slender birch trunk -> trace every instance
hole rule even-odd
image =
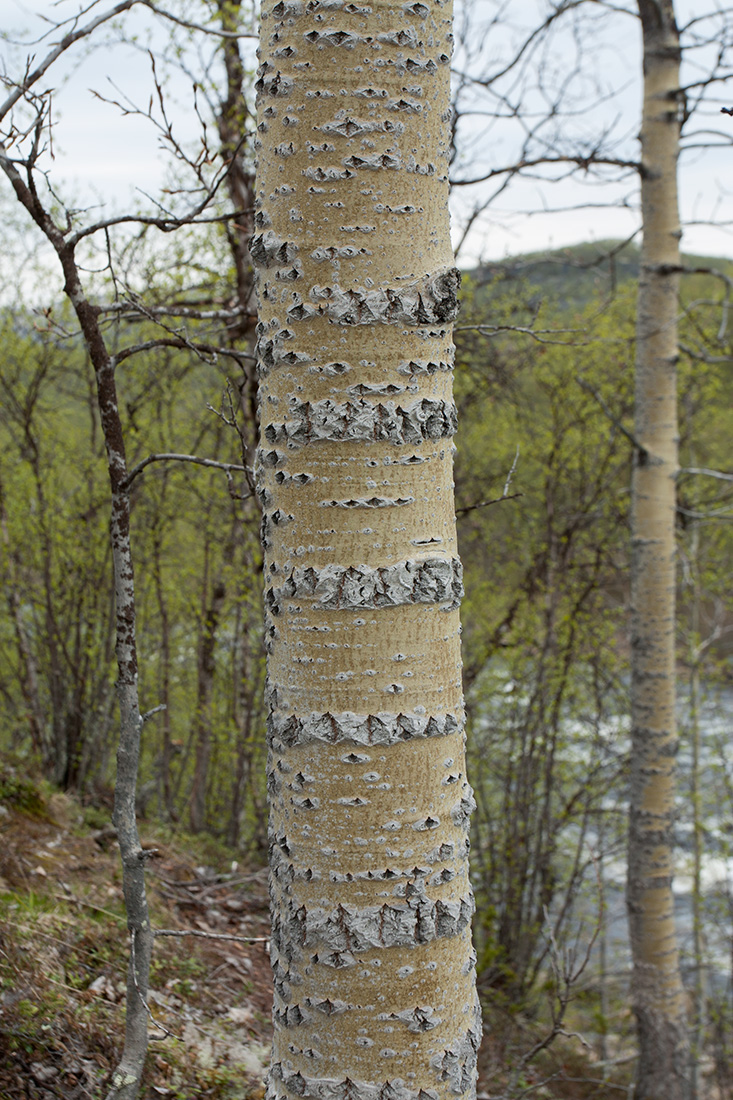
[[[452,450],[456,411],[451,397],[452,331],[458,284],[447,227],[450,18],[448,2],[366,5],[335,0],[269,0],[263,5],[258,88],[258,158],[256,231],[250,251],[259,273],[259,346],[261,433],[258,467],[265,551],[268,664],[270,821],[275,1031],[267,1097],[438,1099],[475,1095],[475,1061],[481,1031],[470,936],[473,902],[468,876],[468,818],[473,802],[465,774],[458,607],[462,589],[453,515]]]
[[[674,919],[672,826],[674,817],[676,732],[675,709],[675,530],[677,451],[676,367],[678,354],[677,325],[680,262],[677,169],[680,130],[679,107],[680,48],[672,0],[639,0],[644,50],[644,90],[641,175],[643,238],[638,302],[635,419],[636,452],[632,486],[632,756],[628,883],[627,894],[633,963],[632,998],[641,1048],[635,1094],[637,1100],[683,1100],[688,1090],[688,1043]]]
[[[117,832],[123,870],[123,887],[130,947],[127,980],[124,1047],[120,1061],[113,1074],[106,1100],[136,1100],[148,1044],[146,1004],[153,940],[144,882],[145,856],[136,826],[135,799],[143,717],[139,707],[135,588],[130,527],[130,499],[124,436],[119,412],[114,363],[104,339],[99,310],[88,298],[81,281],[75,253],[76,242],[65,235],[38,198],[30,166],[26,166],[28,182],[24,180],[4,145],[0,142],[0,167],[10,182],[20,202],[56,252],[64,278],[64,291],[74,310],[94,371],[97,406],[104,438],[110,489],[110,530],[115,596],[115,649],[118,679],[116,684],[120,715],[113,821]]]

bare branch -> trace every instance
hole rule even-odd
[[[733,474],[729,474],[708,468],[687,467],[679,469],[678,475],[686,474],[706,476],[726,481],[733,482]]]
[[[199,355],[224,356],[232,358],[241,363],[245,361],[256,362],[256,357],[250,353],[219,345],[213,345],[180,338],[171,337],[166,338],[153,339],[137,345],[132,345],[115,354],[114,359],[117,364],[134,355],[160,347],[170,347],[191,350],[192,344]]]
[[[482,501],[456,509],[456,515],[458,516],[466,514],[476,509],[485,507],[508,500],[518,499],[525,495],[520,492],[512,494],[504,494],[498,498]]]
[[[167,704],[160,704],[155,707],[140,715],[142,723],[149,721],[154,715],[167,709]]]
[[[492,337],[504,332],[512,332],[530,336],[539,343],[566,346],[578,346],[578,342],[543,339],[546,334],[573,333],[580,333],[586,331],[578,329],[552,329],[538,330],[523,326],[474,324],[475,325],[458,325],[454,327],[454,331],[473,331],[485,336]]]
[[[222,398],[222,408],[218,410],[207,403],[207,408],[218,416],[226,426],[232,428],[236,432],[240,442],[242,456],[246,459],[248,447],[246,438],[238,417],[233,395],[231,382],[227,379],[226,386]],[[246,479],[250,489],[250,496],[256,496],[256,487],[254,481],[253,472],[245,463],[244,467]],[[229,416],[224,411],[224,397],[228,406]],[[232,493],[232,486],[230,481],[230,493]]]
[[[242,315],[242,311],[239,307],[232,309],[201,309],[191,306],[178,305],[174,304],[168,306],[144,307],[138,302],[132,299],[109,303],[98,307],[100,314],[140,314],[149,319],[155,319],[161,317],[177,317],[198,320],[213,320],[225,322],[239,320]],[[2,166],[2,157],[0,151],[0,166]]]
[[[632,433],[622,424],[609,408],[599,392],[580,376],[576,374],[576,380],[577,384],[594,398],[613,425],[625,436],[640,455],[647,455],[647,450],[636,439]]]
[[[731,356],[727,354],[719,355],[712,355],[698,348],[694,348],[685,342],[681,341],[679,343],[680,351],[684,352],[691,359],[709,364],[716,363],[724,363],[729,364],[731,361]]]
[[[179,937],[192,936],[212,940],[219,940],[232,941],[249,944],[256,943],[269,943],[270,937],[247,937],[230,934],[207,932],[196,930],[185,930],[160,929],[152,931],[155,937]]]
[[[61,41],[48,53],[41,63],[22,80],[15,88],[0,107],[0,119],[4,118],[12,108],[37,82],[63,53],[77,42],[90,36],[96,28],[123,13],[139,3],[147,5],[147,0],[122,0],[122,2],[82,26],[67,33]],[[76,16],[71,22],[75,25],[80,17]]]
[[[517,444],[515,455],[506,479],[503,491],[503,497],[506,498],[509,492],[512,479],[517,467],[519,458],[520,450],[519,444]]]
[[[234,217],[241,216],[241,211],[218,215],[201,216],[214,197],[227,173],[226,165],[217,175],[215,179],[199,202],[184,214],[176,215],[171,212],[165,212],[160,216],[136,214],[115,216],[93,223],[78,230],[68,239],[73,248],[81,240],[97,232],[119,225],[132,223],[152,226],[165,233],[170,233],[184,226],[194,224],[217,224],[230,221]],[[160,203],[153,199],[159,209],[164,210]]]
[[[136,477],[150,464],[157,461],[170,461],[187,462],[206,467],[225,470],[229,475],[233,471],[237,471],[247,473],[247,468],[242,465],[231,463],[225,463],[192,455],[172,453],[152,454],[136,465],[130,472],[122,484],[124,489],[128,489]]]
[[[148,3],[150,9],[167,20],[187,29],[199,31],[220,39],[232,39],[236,40],[248,38],[257,39],[257,32],[229,32],[213,25],[206,26],[180,17],[154,3]]]
[[[513,175],[520,175],[524,169],[534,168],[547,165],[572,165],[574,170],[579,168],[587,172],[594,166],[611,166],[636,172],[640,171],[640,161],[601,156],[591,152],[587,154],[544,156],[527,159],[521,159],[510,165],[491,168],[477,177],[466,179],[451,178],[451,185],[456,187],[471,186],[502,176]]]

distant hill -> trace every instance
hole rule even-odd
[[[640,249],[637,244],[609,239],[520,255],[484,265],[469,273],[479,287],[493,282],[498,278],[505,280],[520,280],[539,291],[542,297],[551,299],[561,306],[582,306],[594,297],[612,294],[629,282],[637,280],[639,271]],[[683,261],[686,266],[696,268],[715,268],[733,276],[733,262],[722,258],[683,254]]]

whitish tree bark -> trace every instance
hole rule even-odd
[[[447,2],[366,5],[335,0],[270,0],[263,6],[258,91],[257,227],[250,250],[259,272],[259,345],[261,435],[258,468],[266,557],[272,883],[275,1028],[268,1097],[409,1099],[472,1096],[480,1028],[469,928],[473,904],[467,869],[467,826],[473,798],[465,776],[458,609],[462,589],[453,516],[451,363],[457,284],[447,226],[450,16]]]
[[[680,230],[676,178],[680,128],[679,78],[680,50],[672,0],[639,0],[644,46],[644,101],[641,139],[643,239],[638,304],[635,415],[636,455],[632,486],[632,761],[628,884],[628,903],[633,961],[632,998],[640,1044],[636,1100],[681,1100],[687,1093],[687,1039],[683,989],[680,976],[672,894],[676,732],[675,713],[675,533],[677,450],[676,370]]]

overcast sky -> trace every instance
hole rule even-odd
[[[143,203],[142,191],[154,196],[171,178],[171,159],[161,149],[161,139],[149,122],[98,100],[91,90],[110,97],[127,96],[130,102],[145,108],[152,90],[150,61],[144,48],[149,34],[154,45],[162,45],[161,31],[152,30],[148,12],[126,15],[126,33],[138,36],[136,47],[109,41],[94,51],[79,47],[41,83],[53,89],[53,160],[47,160],[56,186],[66,202],[77,208],[99,203],[123,210],[133,196]],[[628,157],[637,156],[640,101],[640,34],[637,20],[627,15],[616,15],[555,35],[543,50],[528,57],[524,79],[537,82],[537,72],[549,83],[570,75],[579,57],[586,72],[567,84],[568,117],[555,120],[556,141],[580,144],[608,131],[608,145]],[[463,264],[586,240],[629,235],[637,228],[635,173],[618,184],[601,187],[592,174],[576,181],[549,185],[536,178],[523,179],[497,196],[477,221],[462,254]],[[685,250],[733,257],[733,233],[725,223],[733,174],[732,118],[720,115],[720,105],[733,97],[723,83],[713,89],[710,105],[699,121],[708,132],[698,144],[716,144],[718,149],[702,148],[683,154],[680,175],[682,220],[717,223],[687,226],[683,240]],[[499,6],[492,0],[472,0],[469,55],[458,48],[455,67],[481,74],[495,72],[548,7],[548,0],[509,0],[499,26],[488,27]],[[454,170],[461,179],[473,178],[515,158],[520,134],[527,132],[527,121],[495,119],[496,100],[474,88],[463,91],[462,106],[474,112],[462,130],[465,142]],[[7,40],[0,44],[5,75],[16,78],[28,53],[42,58],[55,38],[31,46],[23,28],[41,33],[43,15],[58,17],[79,10],[75,0],[56,3],[0,0],[0,23]],[[195,146],[199,136],[189,77],[162,66],[174,130],[181,140]],[[464,217],[496,189],[496,182],[461,189],[455,199],[455,232],[458,237]],[[186,62],[193,73],[205,61],[211,48],[191,46]],[[528,108],[540,114],[543,94],[537,87],[528,95]],[[194,0],[169,0],[172,11],[195,10]],[[710,52],[700,51],[700,72],[709,64]],[[511,81],[502,86],[508,95],[519,95]],[[691,6],[688,2],[678,16],[683,23]],[[459,12],[458,38],[463,25]]]

